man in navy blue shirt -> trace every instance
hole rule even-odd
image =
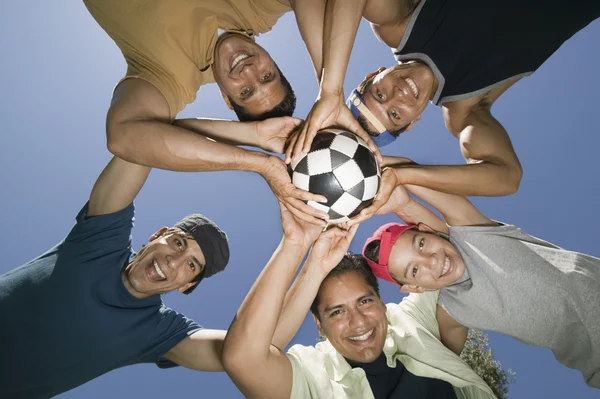
[[[147,178],[150,168],[113,158],[99,177],[92,191],[89,201],[77,215],[77,222],[64,240],[42,255],[0,277],[0,341],[2,345],[3,370],[0,374],[0,398],[47,398],[69,390],[111,370],[136,363],[155,363],[160,367],[182,366],[203,371],[222,371],[221,346],[226,331],[203,329],[193,321],[163,305],[160,294],[176,290],[188,295],[201,280],[223,270],[228,262],[229,252],[226,235],[212,221],[199,214],[187,216],[171,228],[163,227],[151,236],[148,243],[136,254],[131,247],[131,231],[134,213],[133,201]]]

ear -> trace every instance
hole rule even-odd
[[[233,110],[233,107],[230,101],[228,96],[221,90],[220,92],[224,101],[229,109],[232,110]]]
[[[437,234],[438,232],[426,224],[421,222],[417,226],[419,231],[428,233]]]
[[[324,334],[322,330],[321,322],[320,321],[315,315],[311,313],[313,317],[313,319],[317,327],[319,334],[319,335],[324,336]]]
[[[168,230],[168,227],[164,226],[162,227],[152,235],[149,238],[149,242],[151,242],[160,237]]]
[[[416,123],[417,122],[420,120],[421,120],[422,116],[420,115],[416,118],[406,127],[405,132],[407,132],[411,130]]]
[[[420,287],[415,285],[403,284],[400,288],[400,292],[403,293],[422,293],[426,290],[422,287]]]
[[[186,284],[178,289],[178,292],[182,293],[189,289],[190,288],[194,286],[199,283],[196,280],[195,282],[191,282]]]
[[[382,66],[379,69],[374,72],[372,72],[368,74],[365,76],[365,80],[370,79],[375,76],[387,69],[386,67]]]

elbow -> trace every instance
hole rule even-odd
[[[506,168],[502,186],[500,195],[510,195],[516,193],[519,189],[522,178],[523,172],[521,165],[518,162],[516,165],[510,166]]]
[[[127,160],[131,158],[128,153],[126,139],[128,134],[127,130],[130,128],[128,123],[122,122],[108,121],[107,126],[107,147],[110,152],[117,157],[122,159]]]
[[[224,341],[222,353],[222,363],[224,368],[228,375],[233,376],[239,375],[248,367],[252,366],[247,364],[252,360],[252,357],[244,351],[244,345],[236,345],[235,337],[229,337],[229,334]]]

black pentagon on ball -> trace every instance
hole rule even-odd
[[[327,203],[323,204],[329,207],[333,205],[342,195],[345,192],[332,172],[311,176],[309,182],[309,192],[325,196],[327,199]]]
[[[358,140],[355,134],[348,132],[343,131],[345,132],[340,132],[339,135],[347,137],[352,139],[357,142],[358,142]]]
[[[353,158],[356,162],[365,177],[369,177],[377,175],[377,171],[378,169],[377,165],[376,160],[371,151],[367,148],[362,145],[359,145]]]
[[[345,154],[335,150],[331,149],[330,150],[330,154],[332,170],[334,170],[338,167],[342,165],[351,159],[351,157],[350,157]],[[298,170],[298,167],[295,169]]]
[[[318,133],[315,137],[312,143],[309,151],[311,152],[323,149],[326,149],[330,147],[332,143],[336,136],[336,134],[331,132],[324,131]]]

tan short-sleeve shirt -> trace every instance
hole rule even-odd
[[[125,79],[132,77],[144,79],[155,86],[164,96],[169,106],[171,119],[188,104],[195,100],[196,93],[203,84],[215,82],[212,71],[213,53],[219,29],[243,33],[250,36],[268,32],[280,17],[292,8],[278,0],[84,0],[85,4],[94,18],[116,43],[121,50],[128,64],[128,70]]]

